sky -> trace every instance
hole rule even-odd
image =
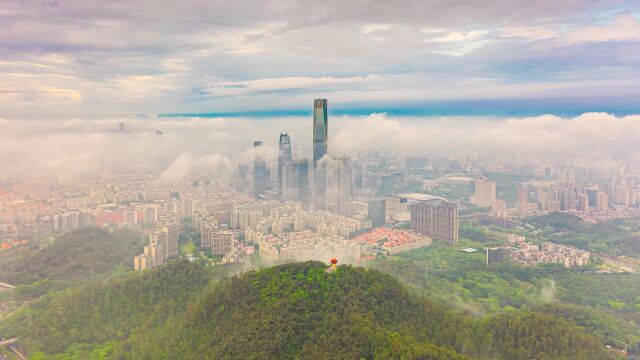
[[[455,115],[540,116],[546,114],[574,117],[587,112],[606,112],[622,116],[640,112],[640,1],[554,0],[470,1],[399,0],[393,1],[352,0],[302,1],[290,0],[258,1],[142,0],[138,1],[50,0],[0,0],[0,118],[23,119],[56,117],[103,117],[142,114],[208,114],[228,116],[303,116],[311,113],[312,98],[327,97],[333,114],[355,116],[384,113],[394,116],[451,116]]]

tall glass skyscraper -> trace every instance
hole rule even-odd
[[[263,145],[262,141],[254,141],[253,145],[256,150],[254,161],[253,177],[254,183],[254,195],[257,197],[264,193],[266,182],[266,166],[265,161],[261,153],[261,149],[258,149]]]
[[[283,171],[283,186],[282,199],[286,201],[299,201],[304,205],[305,209],[309,207],[309,184],[308,159],[301,159],[299,160],[294,160],[284,166]]]
[[[337,214],[347,216],[351,216],[352,185],[353,173],[350,161],[350,157],[344,156],[335,156],[328,162],[327,181],[327,210]]]
[[[313,163],[314,179],[313,184],[314,188],[313,195],[314,208],[317,210],[326,210],[326,185],[327,180],[326,167],[326,162],[319,162],[327,154],[328,129],[327,106],[327,99],[314,99],[314,106],[313,129]]]
[[[284,168],[292,162],[291,143],[290,136],[285,133],[280,135],[279,144],[279,149],[277,169],[278,188],[282,198],[284,192],[283,185]]]

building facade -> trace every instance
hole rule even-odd
[[[314,99],[314,106],[313,129],[313,170],[314,174],[313,189],[313,196],[314,208],[317,210],[326,210],[326,165],[324,161],[321,161],[327,153],[328,135],[327,100],[328,99]]]
[[[458,219],[458,209],[457,205],[440,199],[432,199],[410,205],[411,223],[412,231],[429,236],[433,239],[447,243],[453,246],[458,245],[459,228]]]
[[[278,189],[282,197],[284,192],[283,185],[284,169],[292,162],[291,141],[290,136],[286,133],[280,134],[279,143],[279,148],[277,168],[277,175]]]
[[[254,196],[258,197],[263,194],[265,189],[266,183],[266,166],[265,161],[261,153],[262,141],[254,141],[253,146],[256,153],[255,154],[253,170],[253,182]]]

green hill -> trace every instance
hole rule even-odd
[[[415,294],[392,277],[375,270],[344,266],[331,273],[326,272],[326,264],[315,262],[288,264],[250,272],[219,282],[211,282],[213,270],[185,262],[176,261],[158,270],[142,274],[128,274],[109,279],[103,279],[50,295],[19,311],[0,325],[0,335],[17,337],[34,359],[320,359],[324,358],[353,359],[617,359],[616,355],[607,351],[595,338],[573,323],[535,312],[515,312],[481,320],[455,313]]]
[[[42,249],[26,251],[10,258],[1,258],[0,263],[0,281],[15,284],[27,284],[46,279],[50,281],[60,280],[72,282],[90,276],[109,272],[120,266],[131,267],[133,262],[133,257],[142,251],[144,240],[142,234],[126,230],[117,230],[109,231],[93,227],[89,227],[65,233],[56,238],[54,242]]]

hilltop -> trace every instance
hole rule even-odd
[[[213,282],[211,270],[186,262],[176,261],[159,270],[91,283],[48,296],[13,315],[0,328],[3,335],[17,335],[34,359],[67,359],[71,357],[89,359],[301,359],[316,358],[357,359],[525,359],[616,359],[617,355],[607,352],[599,342],[575,324],[539,313],[520,311],[480,320],[450,310],[414,293],[391,276],[375,270],[344,266],[331,273],[326,272],[326,265],[318,262],[293,263],[245,273],[223,281]]]

